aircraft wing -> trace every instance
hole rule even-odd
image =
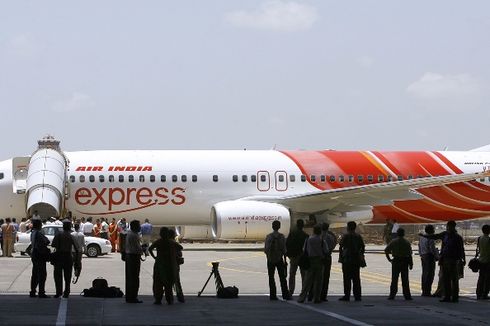
[[[490,169],[482,172],[419,178],[410,180],[386,182],[321,191],[311,192],[289,196],[279,197],[255,196],[242,199],[247,200],[255,200],[278,203],[290,208],[293,212],[307,214],[321,213],[326,211],[345,212],[363,210],[370,206],[385,205],[390,205],[396,200],[410,200],[424,198],[417,190],[418,189],[470,181],[480,178],[490,176]]]

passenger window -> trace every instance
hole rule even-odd
[[[247,182],[248,180],[248,176],[246,175],[242,175],[242,182]]]
[[[108,177],[109,182],[114,182],[114,175],[109,175],[109,179]]]
[[[367,176],[368,182],[373,182],[373,176],[372,175],[369,175]]]
[[[295,182],[295,175],[290,175],[290,182]]]
[[[187,176],[186,175],[182,175],[181,177],[181,181],[183,182],[187,182]]]
[[[412,175],[408,175],[408,180],[414,179],[413,178],[413,176]]]
[[[139,178],[139,182],[140,182],[144,183],[145,181],[145,176],[144,175],[140,175]]]
[[[349,175],[348,177],[348,181],[351,182],[355,181],[354,180],[354,176],[353,175]]]
[[[311,182],[315,182],[316,180],[316,176],[314,175],[310,175],[310,180]]]
[[[332,175],[330,177],[330,182],[335,182],[335,177],[336,176]]]
[[[218,182],[218,175],[213,175],[213,182]]]
[[[391,182],[393,178],[390,174],[389,176],[388,174],[387,181]]]
[[[403,181],[403,176],[402,175],[398,175],[397,178],[398,181]]]
[[[384,176],[382,175],[378,175],[378,182],[383,182],[384,180]]]
[[[162,182],[166,182],[166,175],[161,175],[160,180]]]
[[[120,183],[124,182],[124,175],[119,175],[118,178],[119,182],[122,182]]]
[[[192,182],[197,182],[197,175],[192,175]]]
[[[134,182],[134,176],[133,175],[129,175],[128,177],[128,181],[130,182]]]
[[[103,183],[105,180],[105,179],[104,175],[99,175],[99,182]]]
[[[150,182],[155,182],[156,178],[155,179],[155,175],[150,175]]]
[[[172,182],[177,182],[178,180],[178,179],[177,175],[172,175]]]
[[[89,177],[89,181],[91,182],[95,182],[95,176],[94,175],[90,175]]]
[[[280,183],[281,182],[284,182],[284,175],[279,175],[278,179]]]
[[[238,175],[233,175],[232,178],[233,182],[237,182],[238,180]]]
[[[73,183],[75,182],[75,176],[73,175],[72,174],[69,178],[70,182]],[[1,180],[3,177],[3,175],[4,174],[0,175],[2,178],[0,178]]]
[[[362,183],[363,181],[363,177],[364,176],[360,175],[358,177],[358,182]]]
[[[305,175],[301,175],[301,181],[304,182],[306,181],[306,176]]]
[[[266,182],[266,176],[265,175],[261,175],[260,178],[261,182]]]
[[[320,178],[320,180],[323,184],[326,180],[326,176],[325,175],[321,175]]]
[[[339,182],[344,182],[345,180],[345,179],[343,175],[340,175],[339,178]]]
[[[257,180],[257,179],[256,175],[252,175],[250,176],[251,182],[256,182]]]

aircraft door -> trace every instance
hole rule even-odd
[[[257,174],[257,187],[259,191],[266,191],[270,190],[270,177],[269,172],[265,171],[258,171]]]
[[[277,191],[286,191],[288,187],[287,173],[284,171],[276,171],[275,176],[275,186]]]

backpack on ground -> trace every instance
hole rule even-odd
[[[217,297],[220,298],[228,299],[233,298],[238,298],[239,289],[235,286],[229,286],[225,287],[220,287],[217,291]]]
[[[102,278],[95,278],[92,283],[92,287],[89,289],[84,289],[81,294],[82,296],[87,297],[112,298],[118,298],[123,297],[123,293],[120,288],[113,286],[109,287],[106,279]]]

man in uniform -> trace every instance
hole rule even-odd
[[[403,293],[405,300],[412,300],[409,284],[408,270],[413,268],[412,251],[410,242],[404,238],[405,231],[402,227],[397,230],[397,237],[391,241],[385,249],[385,254],[389,262],[392,262],[392,278],[391,282],[389,300],[393,300],[394,299],[398,289],[398,280],[400,273],[401,275]],[[393,259],[389,256],[393,254]]]
[[[11,222],[11,218],[5,218],[5,224],[1,225],[3,240],[3,256],[6,257],[12,257],[14,237],[15,231],[14,226]]]

